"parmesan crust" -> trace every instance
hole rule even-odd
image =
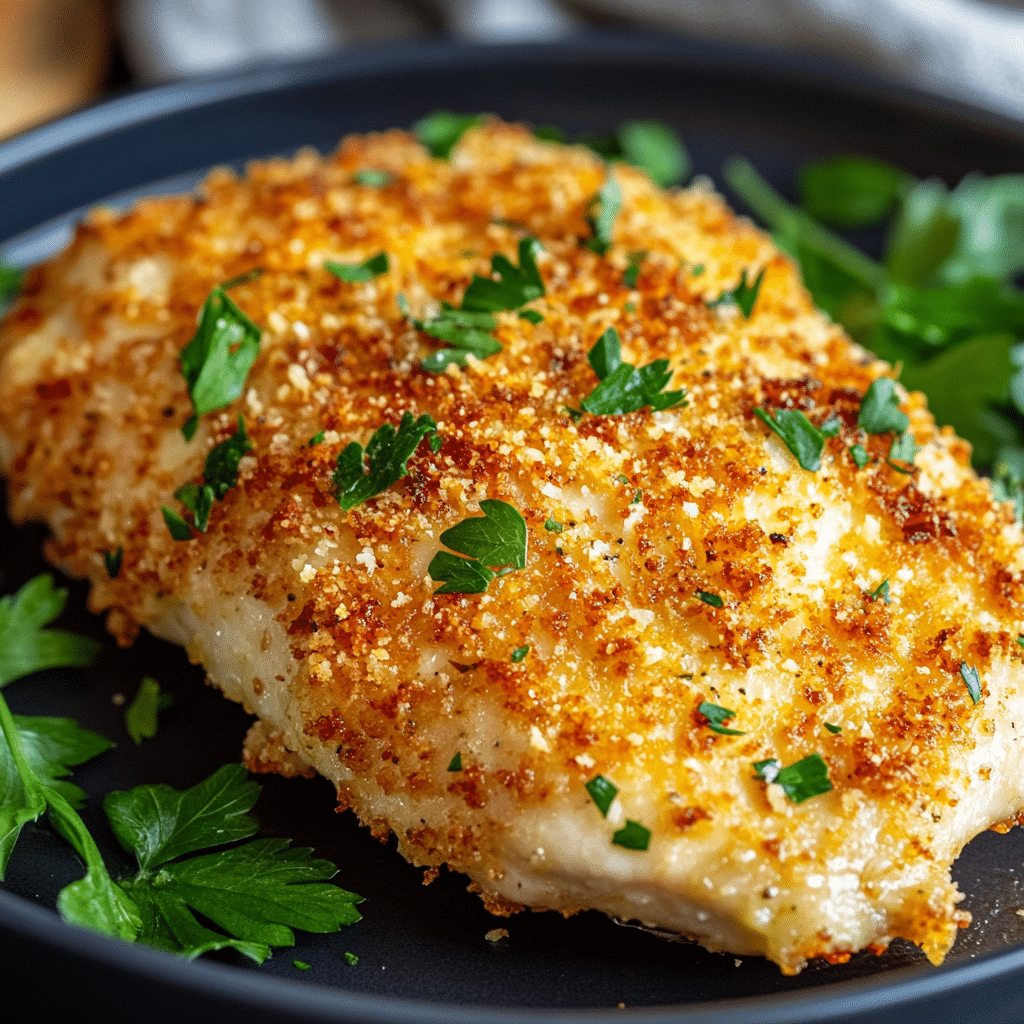
[[[29,274],[25,292],[0,329],[0,452],[14,519],[49,522],[48,558],[91,584],[90,605],[126,645],[140,626],[183,645],[218,687],[261,718],[245,745],[249,768],[296,774],[315,767],[377,835],[392,831],[411,862],[465,871],[492,911],[594,909],[691,936],[712,949],[764,954],[792,973],[813,956],[836,961],[905,936],[939,963],[966,920],[948,868],[967,840],[1024,808],[1021,747],[1022,534],[1011,512],[969,468],[969,445],[934,425],[921,394],[900,394],[921,452],[911,475],[885,463],[891,437],[857,434],[861,393],[888,368],[856,347],[811,304],[793,264],[704,184],[665,194],[635,169],[614,167],[624,197],[606,257],[586,249],[588,204],[607,172],[589,151],[537,141],[524,129],[493,122],[466,133],[447,162],[433,159],[403,131],[349,139],[328,159],[311,152],[251,166],[244,178],[214,170],[196,196],[147,199],[125,214],[95,211],[65,253]],[[418,365],[438,344],[415,330],[396,305],[403,294],[417,318],[459,301],[471,278],[529,234],[543,243],[541,323],[497,313],[501,354],[432,376]],[[191,443],[178,429],[192,412],[178,360],[212,286],[258,267],[264,272],[230,292],[265,334],[242,399],[203,420]],[[484,595],[438,594],[426,571],[442,531],[478,511],[485,497],[512,503],[528,523],[527,567],[494,580]],[[338,508],[330,479],[339,452],[408,412],[434,416],[445,442],[436,454],[422,443],[399,483],[348,513]],[[686,407],[574,419],[567,415],[597,384],[585,354],[608,327],[617,328],[628,363],[669,359]],[[206,452],[233,432],[240,412],[255,446],[203,535],[175,543],[160,516],[181,484],[200,479]],[[804,471],[752,410],[790,406],[818,425],[833,411],[843,421],[817,472]],[[752,762],[774,757],[786,766],[816,752],[825,759],[833,790],[799,804],[754,776]],[[324,261],[357,262],[387,251],[391,270],[365,284],[345,284],[324,270]],[[766,271],[752,317],[708,300]],[[716,735],[696,708],[706,701],[734,710],[739,736]],[[605,819],[583,786],[599,773],[620,790]],[[652,831],[647,852],[611,843],[627,817]],[[380,190],[355,183],[355,171],[385,169],[391,182]],[[647,250],[634,290],[622,283],[630,253]],[[977,667],[983,699],[973,704],[960,665]],[[106,577],[103,551],[125,549],[119,578]],[[846,450],[861,440],[873,461],[859,470]],[[888,579],[889,602],[866,596]]]

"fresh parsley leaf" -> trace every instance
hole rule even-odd
[[[860,157],[837,157],[805,164],[799,173],[798,186],[803,208],[812,218],[840,227],[861,227],[881,222],[894,211],[903,193],[912,183],[913,179],[903,171],[882,161]]]
[[[724,607],[724,600],[718,595],[714,593],[699,590],[694,593],[704,603],[719,609]]]
[[[723,735],[746,735],[744,731],[732,729],[725,726],[724,722],[735,717],[735,712],[712,703],[702,702],[698,707],[698,712],[708,720],[708,727],[711,731]]]
[[[322,428],[307,441],[307,447],[313,447],[323,442],[325,436],[325,432]]]
[[[825,721],[824,726],[832,735],[838,734],[842,732],[842,727],[838,725],[834,725]]]
[[[504,310],[513,310],[545,295],[545,287],[535,260],[544,249],[537,239],[529,237],[520,240],[518,247],[519,267],[499,252],[491,256],[491,278],[474,275],[463,296],[460,310],[478,313],[491,313]]]
[[[621,361],[621,348],[618,333],[614,328],[609,328],[601,336],[588,354],[588,360],[601,381],[579,406],[582,411],[597,415],[618,415],[636,411],[647,406],[659,411],[685,404],[685,391],[663,392],[672,376],[667,359],[659,359],[640,368]]]
[[[613,833],[612,840],[613,844],[629,849],[641,851],[648,851],[651,838],[651,831],[636,821],[627,818],[623,827]]]
[[[103,554],[104,565],[109,578],[116,579],[120,574],[123,561],[123,546],[119,546],[115,551],[104,551]]]
[[[176,512],[161,505],[161,512],[168,530],[175,541],[188,541],[192,539],[192,533],[186,521]],[[190,497],[192,492],[188,492]]]
[[[585,784],[585,788],[596,806],[597,806],[603,817],[607,818],[607,814],[619,791],[617,787],[602,775],[596,775]]]
[[[311,965],[305,962],[298,960],[293,960],[292,962],[294,967],[299,970],[306,971],[311,969]]]
[[[14,594],[0,598],[0,688],[15,679],[45,669],[61,667],[83,667],[91,664],[100,648],[95,641],[61,630],[43,628],[60,615],[66,603],[67,590],[55,588],[51,575],[43,574],[32,578]]]
[[[353,178],[354,183],[367,187],[382,188],[391,183],[391,177],[388,172],[378,169],[362,169],[354,173]]]
[[[564,530],[564,525],[556,521],[552,518],[548,518],[544,525],[544,530],[559,534]]]
[[[519,318],[525,320],[534,325],[538,325],[544,321],[544,318],[542,314],[536,310],[530,309],[522,310],[518,313]]]
[[[993,496],[998,502],[1013,502],[1015,517],[1018,522],[1024,522],[1024,450],[1010,449],[1000,453],[1000,461],[994,466],[991,481]]]
[[[201,532],[206,531],[214,500],[214,493],[211,487],[194,483],[184,484],[174,492],[174,497],[182,503],[193,516],[195,528]],[[178,536],[167,517],[165,511],[165,520],[175,540],[191,540],[191,532],[186,536]]]
[[[636,286],[640,269],[643,261],[649,254],[647,250],[640,250],[629,254],[627,258],[627,267],[623,277],[623,283],[627,288],[634,289]]]
[[[726,303],[734,304],[740,311],[745,319],[749,320],[755,306],[766,271],[763,267],[752,284],[748,284],[746,268],[742,272],[740,281],[733,289],[725,291],[716,299],[708,304],[714,306]]]
[[[383,251],[359,263],[349,264],[331,261],[326,261],[324,267],[341,280],[347,283],[365,283],[388,272],[390,265],[388,254]]]
[[[398,295],[398,306],[416,329],[447,343],[453,347],[435,352],[421,361],[421,367],[429,372],[442,372],[449,364],[466,365],[468,353],[482,359],[501,351],[502,346],[489,332],[496,328],[497,322],[490,312],[461,310],[444,303],[439,314],[425,321],[412,317],[404,296]]]
[[[524,645],[512,651],[509,659],[514,663],[518,663],[524,660],[529,653],[530,649],[530,645]]]
[[[960,674],[966,686],[973,704],[977,704],[981,699],[981,683],[979,674],[976,667],[968,666],[966,662],[961,662],[959,668]]]
[[[407,462],[425,436],[436,432],[437,424],[427,413],[414,418],[411,412],[405,412],[397,429],[392,424],[385,424],[376,430],[367,445],[365,453],[368,468],[364,468],[364,449],[356,442],[350,442],[337,457],[337,467],[332,476],[339,505],[346,511],[380,494],[408,473]]]
[[[440,542],[468,558],[457,558],[446,551],[438,551],[428,567],[428,574],[436,581],[445,583],[435,593],[483,593],[495,575],[493,567],[507,567],[507,571],[526,568],[527,536],[525,520],[511,504],[495,499],[486,499],[480,502],[483,517],[470,517],[441,534]],[[475,589],[462,589],[471,586]]]
[[[613,243],[613,233],[614,223],[620,209],[622,200],[622,193],[613,169],[608,166],[604,183],[588,204],[587,217],[592,235],[585,243],[588,248],[600,256],[604,256]]]
[[[960,230],[960,218],[951,211],[949,192],[945,185],[937,179],[916,182],[904,196],[899,215],[890,235],[886,263],[890,280],[899,284],[919,285],[928,281],[956,248]]]
[[[449,763],[447,770],[450,772],[457,772],[462,770],[463,768],[461,756],[461,752],[457,751]]]
[[[862,444],[855,444],[849,448],[849,453],[858,469],[863,469],[870,461],[870,457]]]
[[[1024,269],[1024,174],[1007,174],[988,177],[978,174],[969,174],[957,186],[949,198],[948,212],[959,219],[960,229],[955,248],[939,269],[938,276],[944,282],[955,284],[981,277],[1004,283],[1013,283]]]
[[[244,418],[240,414],[237,419],[237,428],[235,433],[212,448],[206,457],[203,475],[205,485],[211,487],[215,500],[222,501],[228,490],[236,486],[238,468],[241,458],[252,449],[252,443],[247,435]]]
[[[780,438],[795,457],[802,468],[812,472],[819,470],[826,439],[824,433],[813,425],[801,410],[780,409],[775,412],[774,417],[763,409],[756,408],[752,411]]]
[[[916,445],[914,437],[911,433],[905,433],[895,438],[891,445],[887,460],[889,465],[900,472],[909,473],[913,471],[913,460],[921,449]],[[907,464],[908,469],[902,465],[895,465],[896,462]]]
[[[154,678],[147,676],[142,679],[136,695],[125,710],[124,719],[126,731],[136,745],[141,745],[143,739],[155,737],[157,731],[159,711],[168,708],[173,701],[168,694],[161,694],[159,684]]]
[[[706,269],[704,264],[696,264],[691,267],[691,276],[695,277],[699,277],[704,274]]]
[[[484,116],[480,114],[472,115],[460,115],[445,111],[435,111],[414,124],[412,129],[423,146],[435,157],[441,159],[449,159],[452,150],[464,133],[470,128],[482,122]]]
[[[9,264],[0,257],[0,306],[16,297],[20,290],[24,272],[19,268]]]
[[[359,957],[351,952],[345,952],[344,957],[348,965],[353,966],[359,963]]]
[[[655,183],[662,187],[677,185],[687,177],[691,169],[691,162],[685,147],[676,133],[665,124],[655,121],[627,121],[621,125],[616,134],[623,158],[629,163],[645,171]]]
[[[899,399],[895,392],[895,382],[889,377],[880,377],[871,383],[863,396],[857,422],[860,427],[870,434],[879,434],[891,431],[902,434],[909,426],[909,417],[899,410]]]
[[[188,441],[194,436],[200,416],[228,405],[241,396],[248,373],[259,351],[261,336],[260,330],[227,295],[222,285],[214,288],[201,309],[198,328],[195,335],[180,354],[180,363],[195,413],[181,429]]]
[[[833,788],[828,776],[828,768],[820,754],[814,753],[788,766],[782,768],[779,761],[775,759],[755,762],[753,766],[758,777],[769,783],[773,782],[782,786],[786,796],[794,803],[800,803],[811,798],[828,792]]]
[[[866,592],[866,596],[873,601],[881,598],[887,606],[890,602],[890,583],[887,577],[873,590]]]

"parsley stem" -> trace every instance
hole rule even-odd
[[[734,157],[726,161],[723,167],[723,176],[727,183],[772,230],[784,235],[796,236],[869,289],[878,289],[885,282],[885,272],[881,265],[872,260],[820,225],[801,211],[787,203],[756,170],[746,159]]]

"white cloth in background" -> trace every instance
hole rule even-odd
[[[626,17],[636,25],[674,29],[688,35],[841,58],[935,92],[1024,118],[1024,0],[586,0],[585,10]],[[321,53],[351,42],[408,38],[442,27],[458,38],[496,42],[566,38],[586,23],[553,0],[380,0],[122,0],[119,20],[129,63],[142,80],[160,80],[233,67],[261,58]]]

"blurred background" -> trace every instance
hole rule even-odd
[[[120,0],[0,0],[0,137],[8,136],[124,87],[226,70],[256,61],[322,53],[348,46],[394,44],[423,37],[444,37],[488,43],[564,39],[588,30],[643,29],[837,58],[942,95],[967,100],[996,111],[1024,118],[1024,0]]]

